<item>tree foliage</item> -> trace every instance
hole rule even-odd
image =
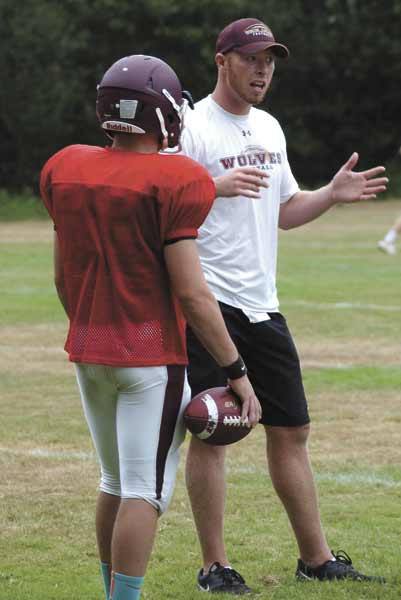
[[[401,103],[401,38],[399,34],[401,14],[401,0],[297,0],[287,3],[276,0],[168,0],[62,0],[24,0],[23,4],[11,0],[0,0],[0,107],[0,187],[13,188],[35,186],[41,165],[56,150],[70,143],[104,143],[97,126],[94,108],[97,84],[103,72],[115,60],[127,54],[141,53],[155,55],[169,62],[177,71],[184,85],[198,99],[212,90],[215,82],[214,47],[218,32],[232,20],[246,16],[259,17],[270,25],[279,40],[287,44],[291,51],[290,60],[279,64],[265,105],[281,122],[286,132],[291,163],[297,179],[310,185],[328,179],[353,150],[360,151],[363,165],[388,162],[398,150],[401,138],[399,110]]]

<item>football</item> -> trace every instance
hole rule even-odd
[[[223,387],[214,387],[206,390],[198,394],[191,400],[186,409],[184,415],[184,421],[189,431],[198,438],[207,443],[213,445],[228,445],[236,442],[242,439],[252,430],[241,422],[241,405],[234,393],[229,388]]]

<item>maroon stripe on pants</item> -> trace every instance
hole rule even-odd
[[[171,365],[167,366],[168,376],[163,408],[156,462],[156,495],[157,499],[161,498],[166,463],[168,452],[173,441],[174,433],[181,404],[184,384],[185,372],[185,366],[179,365]]]

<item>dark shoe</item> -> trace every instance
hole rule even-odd
[[[236,595],[241,595],[251,593],[251,589],[246,585],[244,580],[240,574],[232,568],[224,567],[218,562],[213,563],[208,572],[205,575],[203,569],[200,570],[198,576],[198,586],[201,591],[213,593],[228,593]]]
[[[344,551],[340,551],[336,554],[333,553],[335,560],[330,560],[317,567],[312,568],[308,566],[299,558],[297,569],[295,575],[297,579],[303,581],[316,579],[321,581],[328,580],[339,580],[348,579],[356,581],[368,581],[380,583],[385,583],[385,578],[377,576],[368,576],[359,572],[353,567],[351,559]]]

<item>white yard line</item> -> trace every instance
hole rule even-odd
[[[369,473],[354,473],[328,472],[320,473],[315,471],[315,478],[317,481],[328,482],[341,485],[379,486],[387,488],[401,488],[401,482],[389,476]],[[226,469],[233,474],[248,474],[265,475],[266,473],[264,468],[251,465],[249,466],[239,466],[231,465]]]
[[[286,306],[296,306],[312,308],[320,310],[325,310],[329,309],[334,310],[375,310],[389,312],[401,312],[401,305],[397,306],[391,305],[384,305],[365,303],[340,302],[332,303],[318,303],[300,300],[290,300],[282,302]]]
[[[95,453],[82,452],[49,450],[44,448],[19,449],[0,447],[0,453],[4,452],[5,453],[17,456],[25,456],[37,458],[46,458],[59,460],[72,459],[86,461],[93,461],[97,459]]]
[[[368,473],[329,473],[328,472],[315,474],[318,481],[325,481],[333,483],[348,485],[349,484],[356,485],[379,486],[389,488],[401,488],[401,481],[398,481],[388,476],[379,475]]]

